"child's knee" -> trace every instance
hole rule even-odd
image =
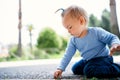
[[[72,70],[73,74],[76,74],[77,76],[78,72],[77,69],[74,65],[71,70]]]
[[[80,60],[80,61],[75,63],[72,68],[72,72],[77,75],[83,75],[83,69],[85,65],[85,64],[84,60]]]
[[[95,76],[95,70],[94,69],[96,68],[91,67],[93,66],[89,67],[88,66],[84,68],[83,71],[84,75],[89,78],[91,78]]]
[[[81,69],[78,67],[74,67],[76,66],[72,67],[72,70],[73,74],[78,75],[83,75],[83,69]]]

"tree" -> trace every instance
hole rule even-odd
[[[98,17],[95,17],[92,13],[89,18],[89,26],[95,27],[100,26],[100,21],[96,18]]]
[[[22,54],[22,47],[21,38],[21,34],[22,22],[22,18],[21,5],[21,0],[19,0],[19,15],[18,13],[19,22],[18,27],[19,33],[18,37],[19,35],[18,42],[18,51],[17,49],[18,56],[20,56],[21,58]]]
[[[34,29],[32,24],[28,25],[27,26],[27,30],[29,31],[30,41],[30,48],[31,54],[33,52],[32,45],[32,30]]]
[[[54,30],[48,27],[45,28],[41,31],[37,40],[37,47],[40,48],[45,49],[49,49],[51,48],[54,49],[52,48],[56,49],[54,48],[59,49],[62,47],[62,41],[60,37],[58,36]]]
[[[112,33],[116,34],[120,39],[120,37],[119,28],[117,20],[116,7],[116,1],[114,0],[110,0],[110,12],[111,20],[110,18],[111,24],[111,29]]]
[[[96,27],[101,27],[110,32],[110,12],[109,11],[105,9],[106,10],[103,10],[101,18],[101,20],[100,20],[92,14],[90,15],[89,20],[89,26],[95,27],[98,26]]]
[[[110,27],[110,12],[109,11],[105,9],[106,10],[103,10],[101,18],[101,27],[110,32],[111,32]]]

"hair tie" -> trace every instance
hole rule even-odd
[[[62,12],[66,11],[62,8],[61,8],[59,9],[55,12],[55,13],[59,11],[60,10],[64,11]]]

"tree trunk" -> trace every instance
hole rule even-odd
[[[19,39],[18,44],[18,52],[17,52],[19,57],[23,56],[22,55],[22,49],[21,36],[21,29],[19,29],[19,36],[18,41]]]
[[[21,5],[21,0],[19,0],[19,15],[18,13],[19,21],[18,28],[19,32],[18,35],[19,33],[18,37],[19,35],[18,42],[18,52],[17,52],[19,57],[23,56],[22,55],[22,47],[21,38],[21,34],[22,22],[22,18]]]
[[[111,32],[116,35],[120,38],[120,34],[119,29],[117,18],[116,9],[116,1],[114,0],[110,0],[110,11],[111,21],[110,19],[111,27]]]
[[[31,30],[29,36],[30,34],[30,47],[31,55],[33,53],[32,46],[32,35]]]

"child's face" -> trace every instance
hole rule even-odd
[[[75,18],[71,18],[69,15],[65,15],[67,16],[64,16],[62,20],[63,26],[67,29],[70,34],[76,37],[80,37],[81,34],[85,28],[85,25],[83,24],[85,24],[83,20],[82,22],[82,18],[84,17],[77,18],[79,19]]]

